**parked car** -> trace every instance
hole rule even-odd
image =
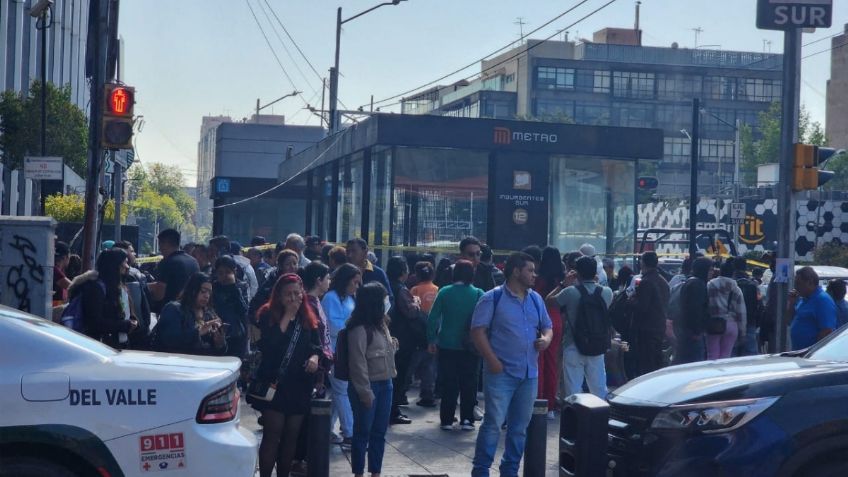
[[[239,392],[236,385],[241,362],[234,358],[214,358],[116,350],[55,323],[0,305],[0,477],[138,476],[165,470],[173,477],[203,475],[254,476],[257,444],[252,434],[239,427]]]
[[[797,352],[696,363],[670,367],[638,378],[612,392],[609,397],[610,413],[608,436],[609,476],[661,476],[832,477],[848,475],[848,404],[848,332],[844,327],[811,348]]]

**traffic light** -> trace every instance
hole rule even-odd
[[[135,88],[116,84],[105,84],[102,111],[101,145],[105,149],[132,149],[133,123],[133,109],[135,101]]]
[[[646,176],[638,177],[638,188],[641,190],[652,190],[658,188],[658,179],[655,177]]]
[[[831,171],[820,170],[819,167],[838,152],[836,149],[803,144],[795,144],[793,180],[792,187],[793,191],[813,190],[817,189],[834,177],[835,173]]]

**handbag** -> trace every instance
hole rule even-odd
[[[717,316],[708,318],[706,325],[706,330],[707,334],[714,335],[722,335],[726,333],[727,327],[727,318],[720,316]],[[727,308],[728,312],[731,304],[732,294],[728,294],[728,304]]]
[[[296,321],[292,337],[275,379],[262,379],[257,376],[253,376],[248,387],[246,399],[255,402],[268,402],[272,401],[275,395],[278,382],[285,374],[297,344],[302,328],[300,321]]]

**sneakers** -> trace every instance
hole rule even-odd
[[[546,416],[548,420],[556,420],[556,415],[554,411],[549,411]]]
[[[342,436],[337,434],[333,432],[332,434],[331,432],[331,443],[334,444],[342,444],[344,440]]]
[[[344,437],[340,444],[343,450],[348,450],[351,448],[352,444],[352,438],[350,437]]]
[[[477,421],[482,421],[484,414],[483,410],[478,406],[474,406],[474,420]]]
[[[470,420],[466,419],[462,421],[461,425],[461,429],[464,431],[473,431],[475,428],[474,422]]]
[[[449,431],[453,430],[453,425],[451,424],[444,424],[440,425],[440,427],[441,430]]]

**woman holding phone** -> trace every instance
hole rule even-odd
[[[253,400],[252,404],[261,411],[264,425],[262,441],[259,450],[260,477],[270,477],[276,464],[277,476],[289,476],[301,426],[309,410],[316,372],[319,368],[319,359],[322,353],[318,332],[318,317],[310,305],[300,277],[293,273],[286,273],[278,279],[268,301],[258,311],[261,335],[258,345],[261,355],[261,360],[257,373],[257,379],[275,383],[277,391],[266,401]]]
[[[226,336],[222,325],[222,321],[212,309],[211,299],[213,286],[210,277],[203,273],[195,273],[189,280],[177,301],[170,302],[164,306],[154,331],[153,348],[158,351],[173,353],[200,355],[225,355],[227,350]]]

